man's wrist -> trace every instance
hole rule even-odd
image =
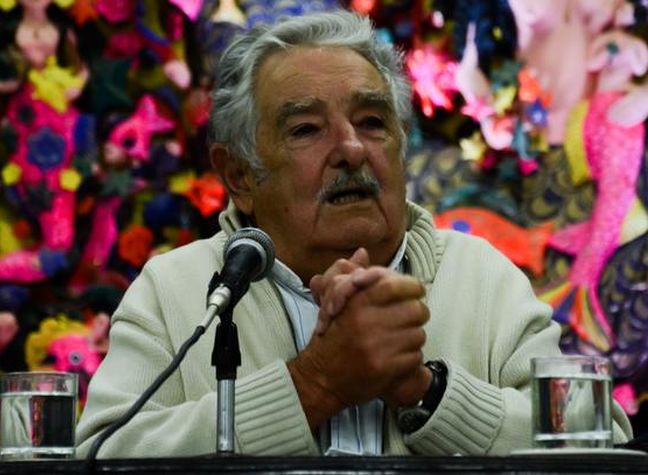
[[[314,430],[333,415],[339,412],[343,407],[337,397],[329,391],[319,382],[313,376],[313,372],[303,368],[299,356],[286,364],[292,379],[303,409],[311,429]]]
[[[416,405],[407,407],[402,407],[397,410],[397,422],[400,429],[403,433],[410,434],[421,428],[430,418],[437,408],[445,392],[447,381],[447,368],[443,362],[439,361],[429,361],[424,364],[432,374],[430,385],[420,401]]]

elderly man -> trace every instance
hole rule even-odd
[[[239,329],[242,358],[236,389],[235,428],[236,451],[251,454],[503,454],[530,445],[529,359],[537,355],[558,355],[559,326],[551,321],[549,308],[536,300],[526,276],[484,241],[454,232],[436,230],[428,212],[406,201],[403,165],[407,125],[410,118],[410,91],[394,48],[377,41],[369,21],[346,11],[291,19],[270,28],[254,30],[233,43],[223,57],[214,96],[212,160],[228,188],[232,203],[220,216],[221,233],[152,259],[131,287],[112,319],[110,351],[90,385],[88,402],[78,428],[79,454],[84,455],[96,434],[121,415],[167,365],[204,315],[206,287],[214,270],[223,267],[223,247],[228,236],[242,226],[256,226],[267,232],[275,244],[277,258],[269,278],[253,284],[233,311]],[[105,444],[100,457],[140,457],[202,454],[215,451],[216,383],[210,361],[212,338],[202,338],[173,375],[136,417]],[[615,407],[615,440],[625,440],[631,433],[626,417]]]

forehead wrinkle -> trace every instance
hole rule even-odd
[[[276,123],[278,127],[283,127],[289,118],[296,115],[314,112],[323,108],[323,102],[319,99],[315,97],[306,97],[298,100],[288,101],[281,105],[276,114]]]

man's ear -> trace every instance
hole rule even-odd
[[[221,144],[213,144],[210,149],[210,159],[212,165],[221,178],[227,190],[237,209],[248,216],[253,215],[254,205],[253,192],[254,180],[253,171],[246,161],[236,159],[230,152],[227,147]]]

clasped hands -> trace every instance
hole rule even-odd
[[[422,349],[426,336],[423,326],[429,318],[428,308],[421,299],[425,293],[425,288],[419,280],[383,267],[369,265],[369,257],[365,249],[359,248],[350,259],[339,259],[323,274],[313,277],[310,286],[315,299],[320,306],[317,327],[308,345],[288,366],[310,426],[314,428],[344,408],[363,403],[379,396],[391,407],[410,405],[420,400],[430,383],[431,373],[424,367]]]

